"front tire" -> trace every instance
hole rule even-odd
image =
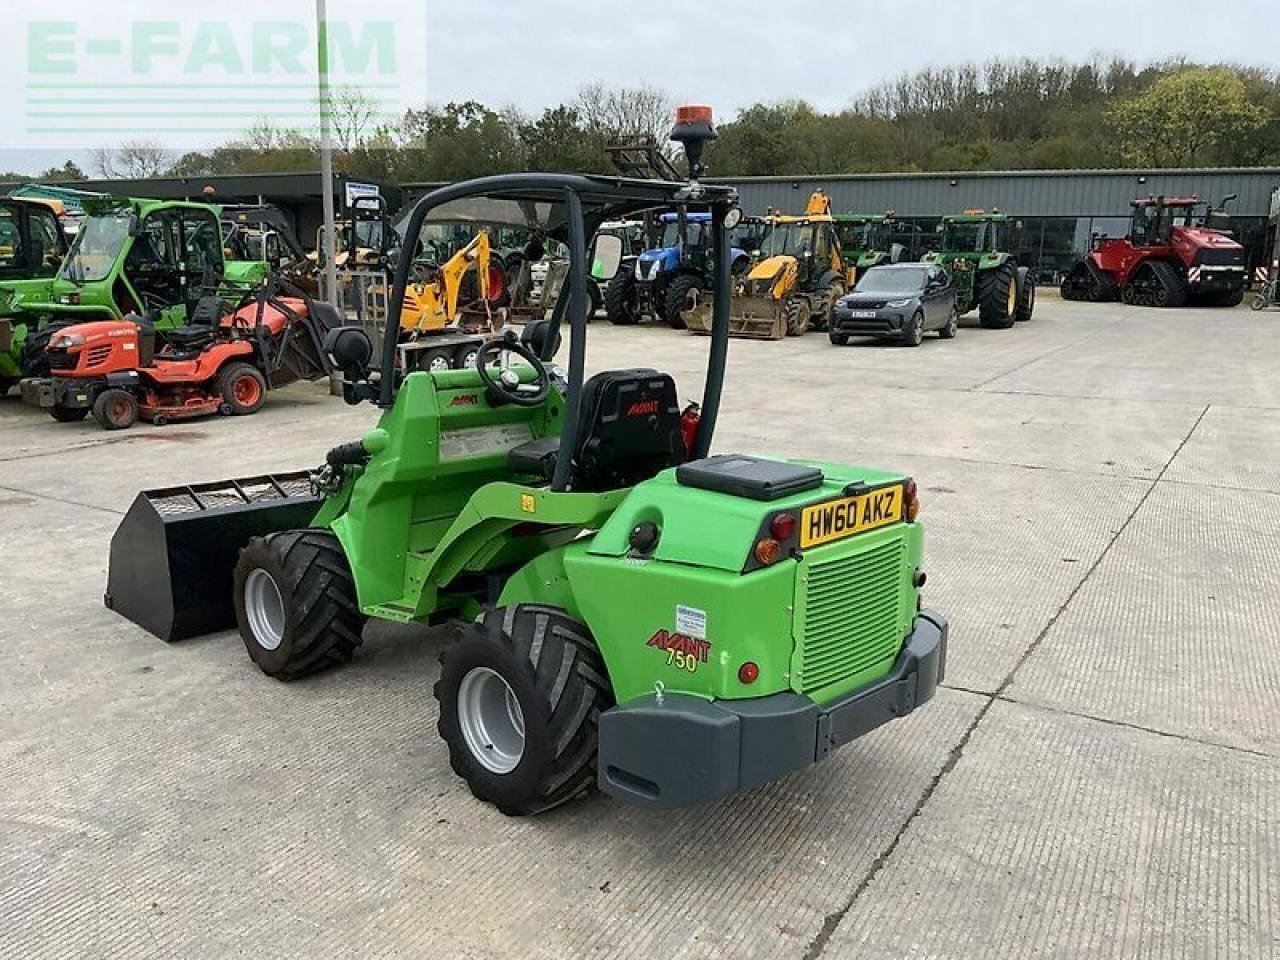
[[[804,335],[808,329],[809,315],[807,305],[800,296],[791,296],[783,304],[783,310],[785,321],[786,335],[792,337]]]
[[[666,294],[663,313],[669,325],[674,329],[687,329],[686,312],[698,309],[698,299],[705,294],[697,278],[683,273],[672,280]]]
[[[93,403],[92,412],[94,418],[104,430],[121,430],[130,428],[138,421],[139,409],[137,401],[131,393],[121,388],[109,388],[98,394]]]
[[[337,537],[326,530],[283,531],[263,538],[252,538],[240,554],[233,576],[233,597],[238,626],[250,658],[268,675],[286,682],[351,660],[359,643],[366,618],[360,610],[349,565]]]
[[[49,412],[53,419],[61,423],[73,423],[83,421],[91,410],[87,407],[67,407],[54,405]]]
[[[494,804],[506,815],[519,816],[546,811],[589,791],[595,782],[599,714],[614,702],[603,662],[586,627],[555,607],[526,604],[490,610],[479,623],[464,626],[462,637],[441,654],[441,674],[433,690],[439,705],[438,731],[448,747],[451,766],[478,799]]]
[[[901,341],[902,345],[908,347],[919,347],[923,341],[925,321],[923,311],[918,309],[913,315]]]

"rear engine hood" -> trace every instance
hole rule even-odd
[[[665,470],[651,480],[637,485],[592,540],[589,554],[620,557],[628,555],[630,532],[641,522],[657,523],[661,534],[653,559],[737,573],[742,571],[765,521],[780,510],[840,498],[845,487],[856,482],[872,487],[905,479],[903,474],[848,465],[809,461],[792,461],[820,468],[826,478],[820,487],[771,501],[762,501],[678,484],[675,469]]]

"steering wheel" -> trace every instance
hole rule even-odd
[[[486,391],[495,401],[526,407],[538,406],[547,398],[551,387],[551,381],[545,366],[531,349],[515,340],[498,337],[486,342],[479,350],[475,362]],[[535,370],[536,378],[533,383],[521,383],[517,372],[509,368],[500,370],[495,378],[489,367],[491,355],[494,359],[504,351],[514,353],[530,364]]]

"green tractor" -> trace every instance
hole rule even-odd
[[[103,198],[86,202],[87,213],[65,258],[53,275],[0,282],[0,385],[9,386],[24,378],[48,375],[45,348],[54,332],[70,324],[94,320],[118,320],[129,314],[152,317],[155,328],[163,330],[183,325],[200,296],[212,286],[239,281],[228,291],[238,296],[249,288],[258,264],[243,264],[243,275],[226,271],[217,207],[196,203]]]
[[[237,624],[250,657],[269,676],[288,681],[353,659],[367,620],[454,625],[433,690],[452,767],[477,797],[514,816],[546,810],[598,786],[607,794],[656,809],[698,803],[754,787],[826,758],[834,749],[924,704],[943,676],[948,622],[918,603],[925,579],[916,483],[902,473],[855,465],[710,454],[729,346],[730,230],[741,216],[735,191],[722,185],[529,172],[443,186],[417,202],[405,236],[473,209],[506,221],[518,215],[568,247],[572,269],[550,319],[487,342],[476,364],[464,370],[394,373],[396,331],[411,263],[398,263],[388,332],[378,371],[369,338],[356,327],[338,328],[326,337],[326,351],[343,372],[345,397],[381,408],[379,423],[355,441],[332,448],[316,473],[260,477],[140,493],[113,539],[106,602],[112,608],[169,641]],[[671,376],[644,366],[585,375],[592,234],[603,223],[694,199],[710,211],[715,313],[701,407],[681,409]],[[696,177],[702,145],[715,134],[709,114],[681,110],[671,136],[685,143]],[[564,325],[570,330],[567,379],[550,366]]]
[[[872,267],[901,260],[905,252],[903,246],[893,241],[893,231],[897,223],[892,212],[880,214],[864,214],[850,213],[833,215],[836,233],[840,242],[844,262],[852,272],[850,286],[861,276],[862,272]]]
[[[1019,266],[1007,250],[1010,226],[1009,217],[996,211],[971,210],[961,214],[944,217],[938,228],[941,245],[921,258],[926,262],[940,264],[948,270],[956,291],[958,312],[960,316],[978,308],[981,327],[994,329],[1007,329],[1017,321],[1029,321],[1032,317],[1036,299],[1035,278],[1028,268]]]
[[[21,322],[15,332],[14,318],[20,315],[13,305],[13,291],[29,285],[40,286],[56,274],[69,245],[59,216],[59,204],[36,198],[11,197],[0,198],[0,397],[21,379],[20,364],[14,359],[21,356],[21,341],[27,329]]]

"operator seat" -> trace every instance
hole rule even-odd
[[[651,478],[662,470],[679,465],[686,459],[680,423],[681,414],[674,382],[669,375],[647,368],[599,372],[583,385],[579,415],[579,443],[573,453],[570,487],[574,492],[599,492],[627,487]],[[509,451],[508,465],[514,471],[551,480],[560,450],[560,436],[532,440]]]

